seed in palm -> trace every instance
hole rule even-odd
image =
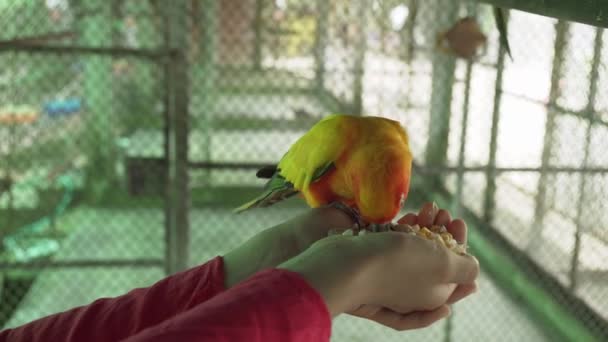
[[[466,245],[458,243],[451,233],[447,230],[445,226],[434,225],[430,227],[421,227],[418,225],[396,224],[388,223],[390,224],[376,225],[371,225],[363,229],[348,229],[343,231],[335,230],[330,231],[328,235],[334,235],[339,234],[349,236],[366,235],[366,234],[390,231],[394,231],[401,232],[429,240],[432,240],[454,252],[461,255],[466,254]]]

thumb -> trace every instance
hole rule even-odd
[[[451,252],[450,259],[448,266],[446,283],[465,284],[473,283],[479,275],[480,269],[478,260],[474,257],[468,254],[460,255]]]

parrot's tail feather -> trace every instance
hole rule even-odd
[[[278,189],[274,189],[263,194],[263,195],[256,198],[248,202],[233,210],[234,213],[240,213],[249,209],[254,208],[258,208],[267,207],[272,205],[280,201],[284,200],[297,194],[299,191],[291,187],[285,187]]]
[[[257,178],[268,179],[272,178],[275,174],[277,171],[277,165],[271,165],[263,167],[257,171],[256,176]]]
[[[237,208],[233,209],[233,213],[235,213],[237,214],[252,208],[256,207],[257,203],[261,200],[258,198],[256,198],[242,205]]]

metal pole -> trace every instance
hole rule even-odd
[[[13,38],[6,40],[0,40],[0,46],[8,44],[17,44],[40,43],[47,43],[51,42],[55,40],[59,40],[67,38],[74,38],[76,35],[74,31],[68,30],[70,31],[65,31],[46,33],[26,36],[17,38]]]
[[[415,32],[418,14],[418,0],[411,0],[409,6],[409,10],[410,10],[407,22],[406,23],[406,28],[404,28],[404,32],[407,36],[407,44],[405,54],[406,64],[410,65],[413,60],[414,56],[415,44]],[[408,71],[411,80],[411,67]]]
[[[167,259],[166,272],[171,274],[187,268],[188,263],[189,235],[189,213],[190,199],[188,165],[189,93],[189,62],[187,58],[187,20],[186,2],[182,0],[178,2],[162,2],[164,12],[167,17],[166,24],[166,44],[178,49],[179,53],[169,63],[166,69],[166,76],[168,95],[169,133],[168,146],[168,177],[166,199],[168,207],[166,221],[167,245]]]
[[[155,60],[165,57],[169,57],[177,52],[171,50],[155,49],[138,49],[119,47],[92,47],[88,45],[81,46],[77,45],[67,46],[57,46],[47,45],[40,43],[0,43],[0,53],[9,52],[44,53],[62,55],[85,55],[87,54],[96,56],[119,57],[130,57],[145,58]]]
[[[608,167],[547,167],[542,169],[537,167],[495,167],[494,171],[497,175],[503,173],[537,173],[544,172],[548,174],[564,173],[569,174],[587,173],[588,174],[604,174],[608,173]],[[453,166],[444,166],[434,167],[415,164],[413,167],[415,171],[424,174],[443,174],[456,173],[460,171],[467,173],[484,173],[488,171],[488,166],[463,167]],[[192,169],[258,169],[269,166],[263,163],[242,163],[220,162],[191,162],[187,165]]]
[[[462,209],[462,200],[464,184],[464,173],[465,155],[467,139],[468,122],[468,118],[470,106],[471,85],[473,64],[473,60],[468,60],[467,65],[463,95],[464,99],[463,108],[463,116],[461,122],[461,126],[460,143],[458,155],[457,187],[456,190],[455,202],[453,205],[453,212],[455,216],[460,217]],[[469,7],[467,11],[470,16],[477,16],[477,8],[476,4],[469,4]]]
[[[462,202],[464,179],[465,150],[467,138],[467,131],[470,96],[473,62],[472,60],[468,60],[464,83],[465,82],[463,94],[464,99],[463,108],[463,116],[461,122],[462,127],[461,128],[460,143],[458,157],[458,163],[457,184],[456,195],[452,203],[452,207],[455,217],[462,217]],[[456,315],[454,306],[452,309],[452,313],[447,319],[445,331],[445,342],[450,342],[453,338],[453,330],[455,315]],[[473,3],[469,3],[467,7],[467,12],[469,16],[477,17],[477,6]]]
[[[596,26],[608,28],[608,2],[601,0],[476,0],[479,2],[490,4],[495,6],[514,9],[557,18],[566,21],[573,21]]]
[[[363,115],[363,83],[365,60],[367,45],[367,32],[366,28],[367,22],[367,8],[365,0],[357,0],[355,2],[357,18],[357,22],[359,23],[357,41],[355,47],[355,53],[353,68],[354,75],[353,88],[353,101],[351,110],[353,115]]]
[[[8,262],[0,261],[0,270],[20,270],[43,269],[75,268],[92,267],[124,267],[135,268],[156,267],[163,266],[163,259],[145,258],[140,259],[121,259],[101,260],[97,259],[87,260],[63,260],[45,261],[19,262]]]
[[[253,24],[253,28],[255,36],[254,40],[253,65],[255,70],[262,70],[262,55],[263,35],[263,31],[264,25],[263,18],[264,0],[255,0],[255,11]]]
[[[314,51],[315,57],[315,86],[314,92],[319,95],[323,92],[325,76],[325,57],[327,42],[328,28],[329,14],[331,7],[329,1],[323,0],[317,0],[317,8],[318,14],[316,26]]]
[[[432,80],[431,103],[428,140],[425,159],[428,166],[440,166],[445,165],[448,143],[453,84],[455,79],[456,58],[439,52],[435,52],[432,56],[433,75]],[[438,14],[433,22],[433,26],[428,29],[432,32],[440,32],[447,29],[454,24],[458,18],[458,2],[450,0],[437,0],[430,2],[433,6],[434,12]],[[435,186],[440,180],[436,179],[433,182]]]
[[[196,144],[200,144],[199,149],[205,151],[202,157],[204,161],[211,161],[211,145],[212,123],[211,113],[214,109],[216,105],[217,94],[216,81],[218,77],[218,72],[217,67],[218,63],[219,31],[219,7],[223,3],[218,0],[204,0],[201,7],[203,11],[202,16],[203,27],[202,46],[203,52],[201,69],[202,85],[201,93],[202,101],[200,117],[196,117],[196,122],[203,140]],[[205,172],[201,178],[205,180],[204,185],[208,187],[211,176],[210,172]]]
[[[467,65],[465,80],[464,98],[462,123],[458,159],[457,184],[456,193],[456,202],[454,203],[453,210],[454,214],[459,217],[462,209],[462,198],[464,183],[464,174],[465,152],[467,137],[468,116],[469,112],[470,93],[472,70],[473,62],[468,60]]]
[[[97,201],[111,188],[116,179],[114,173],[114,140],[112,127],[114,115],[111,107],[107,106],[112,100],[111,58],[99,55],[93,55],[84,61],[84,99],[87,109],[86,121],[88,144],[91,159],[87,171],[87,186],[91,191],[92,200]],[[112,33],[111,26],[106,23],[111,17],[110,7],[105,1],[99,0],[85,1],[81,0],[77,3],[82,15],[77,22],[81,45],[88,47],[97,48],[110,45],[112,41]]]
[[[496,179],[496,163],[497,143],[500,114],[500,107],[502,96],[502,83],[504,68],[506,51],[503,46],[500,46],[496,67],[496,75],[493,110],[489,152],[488,163],[488,167],[486,173],[486,188],[484,196],[484,220],[489,223],[493,222],[495,207]],[[508,16],[504,19],[507,21],[506,25],[508,25]]]
[[[164,214],[165,264],[165,273],[170,274],[174,273],[173,259],[175,259],[173,255],[174,251],[172,235],[174,224],[172,220],[174,208],[171,198],[172,183],[170,166],[171,162],[171,138],[172,134],[171,113],[172,104],[170,74],[171,74],[170,61],[165,61],[163,68],[163,82],[162,86],[163,92],[163,157],[165,165],[164,194]],[[163,10],[157,2],[152,2],[154,16],[161,19],[159,25],[157,25],[159,33],[162,32],[163,40],[163,45],[165,49],[171,49],[170,34],[170,23],[169,16],[161,14]]]
[[[414,76],[414,67],[412,63],[414,59],[414,55],[416,51],[415,47],[415,36],[414,36],[418,14],[418,0],[411,0],[409,5],[410,11],[408,19],[406,22],[406,26],[403,30],[402,36],[407,43],[404,48],[404,52],[403,59],[407,66],[407,84],[405,85],[405,101],[404,106],[407,110],[412,106],[411,101],[411,90],[414,86],[412,80]]]
[[[541,170],[538,185],[538,190],[535,201],[535,211],[533,227],[539,227],[533,231],[533,235],[529,241],[526,251],[530,251],[536,247],[536,243],[542,233],[542,228],[546,206],[546,198],[548,183],[548,174],[546,170],[549,166],[554,142],[554,132],[556,123],[557,111],[550,107],[556,103],[561,91],[559,85],[563,66],[564,54],[567,43],[567,38],[569,27],[568,23],[560,20],[556,23],[555,28],[556,34],[554,46],[554,53],[553,66],[551,78],[551,87],[547,107],[547,120],[545,126],[545,131],[543,149],[541,156]]]
[[[587,166],[590,152],[591,139],[591,135],[593,124],[593,119],[596,115],[594,110],[594,106],[597,95],[597,87],[599,74],[598,70],[600,65],[603,43],[603,29],[597,28],[595,33],[596,35],[594,45],[594,54],[589,78],[590,78],[589,96],[586,109],[589,118],[587,124],[585,145],[583,162],[583,166]],[[580,185],[579,200],[577,208],[576,222],[575,243],[571,261],[570,276],[570,291],[575,292],[577,285],[577,278],[581,240],[581,236],[583,232],[583,226],[590,223],[583,220],[584,215],[583,211],[586,203],[587,174],[580,174]]]

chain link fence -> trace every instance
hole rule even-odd
[[[399,333],[353,317],[339,317],[335,323],[332,341],[452,340],[457,341],[569,340],[604,339],[608,336],[607,232],[608,162],[602,147],[608,136],[608,103],[602,92],[608,88],[608,35],[600,28],[510,10],[508,24],[513,60],[500,48],[490,6],[465,1],[369,0],[311,1],[289,0],[215,0],[169,1],[0,0],[0,65],[0,241],[0,326],[10,327],[105,296],[116,296],[134,287],[150,285],[168,273],[197,264],[230,250],[257,232],[305,210],[297,200],[234,216],[230,209],[254,196],[264,182],[255,178],[256,167],[276,162],[293,142],[322,117],[333,112],[384,116],[399,120],[409,131],[415,166],[407,212],[432,199],[466,219],[470,226],[470,246],[483,265],[479,293],[455,307],[451,318],[424,330]],[[439,37],[466,16],[474,17],[486,39],[472,61],[439,51]]]

